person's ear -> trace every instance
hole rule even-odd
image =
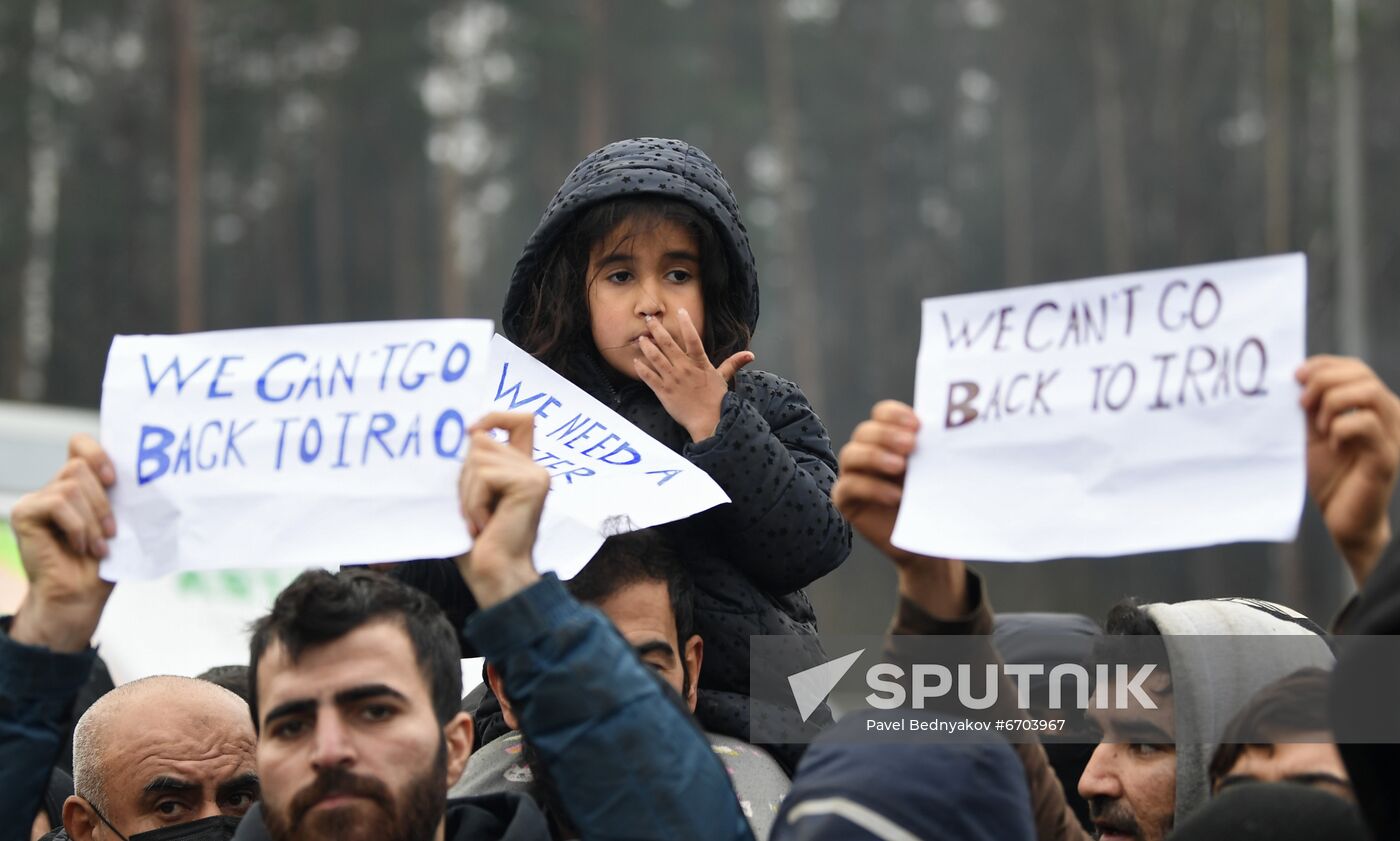
[[[76,795],[71,795],[64,801],[62,812],[64,829],[69,838],[73,841],[91,841],[96,837],[96,833],[101,823],[91,806],[85,799]]]
[[[449,789],[458,781],[474,748],[474,721],[470,714],[464,711],[454,716],[444,727],[444,738],[447,749],[447,775],[446,784]]]
[[[703,660],[703,641],[700,635],[696,634],[691,636],[685,643],[683,654],[690,678],[686,691],[685,701],[692,714],[695,712],[698,700],[698,681]]]
[[[519,730],[519,722],[513,710],[511,703],[503,691],[504,685],[503,679],[494,665],[488,664],[486,668],[487,681],[500,704],[504,721],[511,730]]]

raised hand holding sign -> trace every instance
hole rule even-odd
[[[892,543],[917,554],[984,560],[1029,561],[1071,556],[1108,556],[1246,540],[1290,540],[1295,535],[1304,495],[1304,432],[1293,373],[1304,357],[1305,265],[1303,255],[1288,255],[925,300],[915,404],[921,423]]]

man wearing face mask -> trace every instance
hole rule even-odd
[[[63,804],[64,830],[53,834],[54,840],[207,841],[231,838],[241,817],[260,795],[254,753],[255,739],[247,704],[235,694],[214,684],[192,678],[159,676],[128,683],[104,696],[80,718],[74,733],[75,794]]]
[[[51,483],[21,499],[13,509],[12,523],[30,587],[15,616],[0,618],[0,817],[0,840],[25,839],[70,726],[74,702],[91,669],[96,653],[90,642],[113,586],[98,577],[98,565],[115,530],[107,495],[116,475],[100,445],[89,436],[75,436],[69,447],[69,460]],[[233,694],[213,684],[186,678],[163,677],[134,682],[108,693],[91,706],[74,729],[74,791],[61,808],[65,826],[47,833],[48,839],[178,841],[231,838],[238,817],[259,797],[253,754],[254,739],[247,705]]]

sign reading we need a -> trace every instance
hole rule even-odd
[[[102,573],[111,580],[152,577],[175,570],[327,565],[453,556],[469,546],[458,508],[456,484],[470,424],[483,413],[492,322],[457,319],[260,328],[170,336],[116,336],[110,349],[103,387],[100,438],[116,466],[118,480],[112,496],[118,531]]]
[[[921,425],[893,538],[896,546],[924,554],[983,560],[1030,561],[1072,556],[1108,556],[1248,540],[1291,540],[1296,533],[1305,485],[1305,431],[1293,372],[1304,359],[1306,268],[1304,255],[1294,254],[925,300],[914,405]]]
[[[537,565],[546,560],[563,577],[569,577],[593,554],[592,550],[579,559],[569,546],[579,546],[582,534],[606,535],[678,520],[730,500],[709,474],[498,334],[491,340],[491,373],[486,394],[490,411],[529,412],[535,416],[534,460],[552,474],[551,491],[542,517],[540,539],[536,552]],[[566,528],[562,520],[572,521],[574,528]]]

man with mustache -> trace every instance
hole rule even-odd
[[[601,611],[649,668],[675,692],[674,699],[693,715],[697,704],[697,681],[703,661],[703,640],[694,630],[692,585],[680,559],[664,535],[655,529],[644,529],[609,537],[592,559],[565,586],[576,599]],[[451,793],[461,795],[516,791],[534,796],[549,817],[556,837],[569,837],[569,818],[558,802],[546,768],[541,766],[531,744],[519,733],[519,721],[500,672],[494,667],[487,667],[487,678],[500,702],[504,723],[511,731],[479,747]],[[705,736],[723,765],[756,838],[767,838],[772,829],[774,817],[791,785],[780,765],[763,749],[731,737],[709,732]]]
[[[1172,604],[1122,605],[1109,616],[1108,634],[1161,636],[1172,670],[1233,677],[1214,685],[1194,680],[1189,696],[1179,687],[1157,686],[1158,695],[1170,694],[1172,716],[1096,716],[1104,735],[1079,781],[1079,791],[1089,802],[1099,838],[1158,841],[1209,796],[1208,764],[1212,742],[1201,738],[1180,739],[1170,725],[1180,725],[1183,711],[1200,727],[1223,725],[1260,687],[1301,667],[1319,665],[1330,658],[1315,631],[1285,609],[1252,600],[1205,600]],[[1392,537],[1388,509],[1400,463],[1400,399],[1360,360],[1323,356],[1310,358],[1297,372],[1307,424],[1307,485],[1339,550],[1360,588],[1370,576]],[[874,406],[870,419],[859,425],[840,455],[841,472],[832,498],[853,527],[896,563],[900,597],[890,637],[891,649],[898,649],[901,635],[985,635],[991,632],[993,615],[982,580],[960,560],[919,556],[892,546],[890,538],[902,496],[906,460],[915,448],[919,419],[908,405],[886,400]],[[1087,836],[1074,817],[1038,743],[1015,744],[1025,766],[1040,839],[1081,839]],[[1305,641],[1292,650],[1306,654],[1299,662],[1253,662],[1244,647],[1213,647],[1223,662],[1202,663],[1183,656],[1191,647],[1182,640],[1198,634],[1227,635],[1298,634]],[[1011,718],[1019,714],[1014,706],[990,710],[993,717]],[[1001,698],[1015,696],[1004,686]]]
[[[6,819],[0,837],[25,839],[72,720],[75,702],[97,657],[91,641],[114,586],[98,576],[98,566],[115,531],[108,496],[116,472],[97,440],[82,434],[70,440],[68,461],[51,482],[16,503],[12,522],[30,587],[15,617],[0,617],[0,815]],[[244,701],[218,686],[191,678],[158,677],[128,683],[102,696],[80,717],[73,734],[74,793],[62,802],[62,827],[53,828],[48,837],[76,841],[119,839],[225,839],[232,835],[232,826],[259,795],[253,759],[253,735]]]
[[[458,710],[461,690],[457,637],[439,608],[423,593],[369,570],[310,571],[292,582],[253,631],[250,680],[264,802],[246,817],[235,838],[283,841],[487,841],[548,838],[544,816],[531,800],[511,792],[446,801],[447,788],[458,778],[472,749],[471,718]],[[688,838],[751,838],[722,767],[689,717],[599,613],[581,607],[552,575],[539,576],[530,557],[550,477],[532,461],[533,415],[494,414],[476,423],[459,490],[462,512],[475,541],[471,552],[459,560],[459,569],[481,608],[466,624],[465,635],[501,674],[523,731],[549,769],[561,800],[582,837]],[[509,433],[508,443],[496,442],[488,432],[496,427]]]

